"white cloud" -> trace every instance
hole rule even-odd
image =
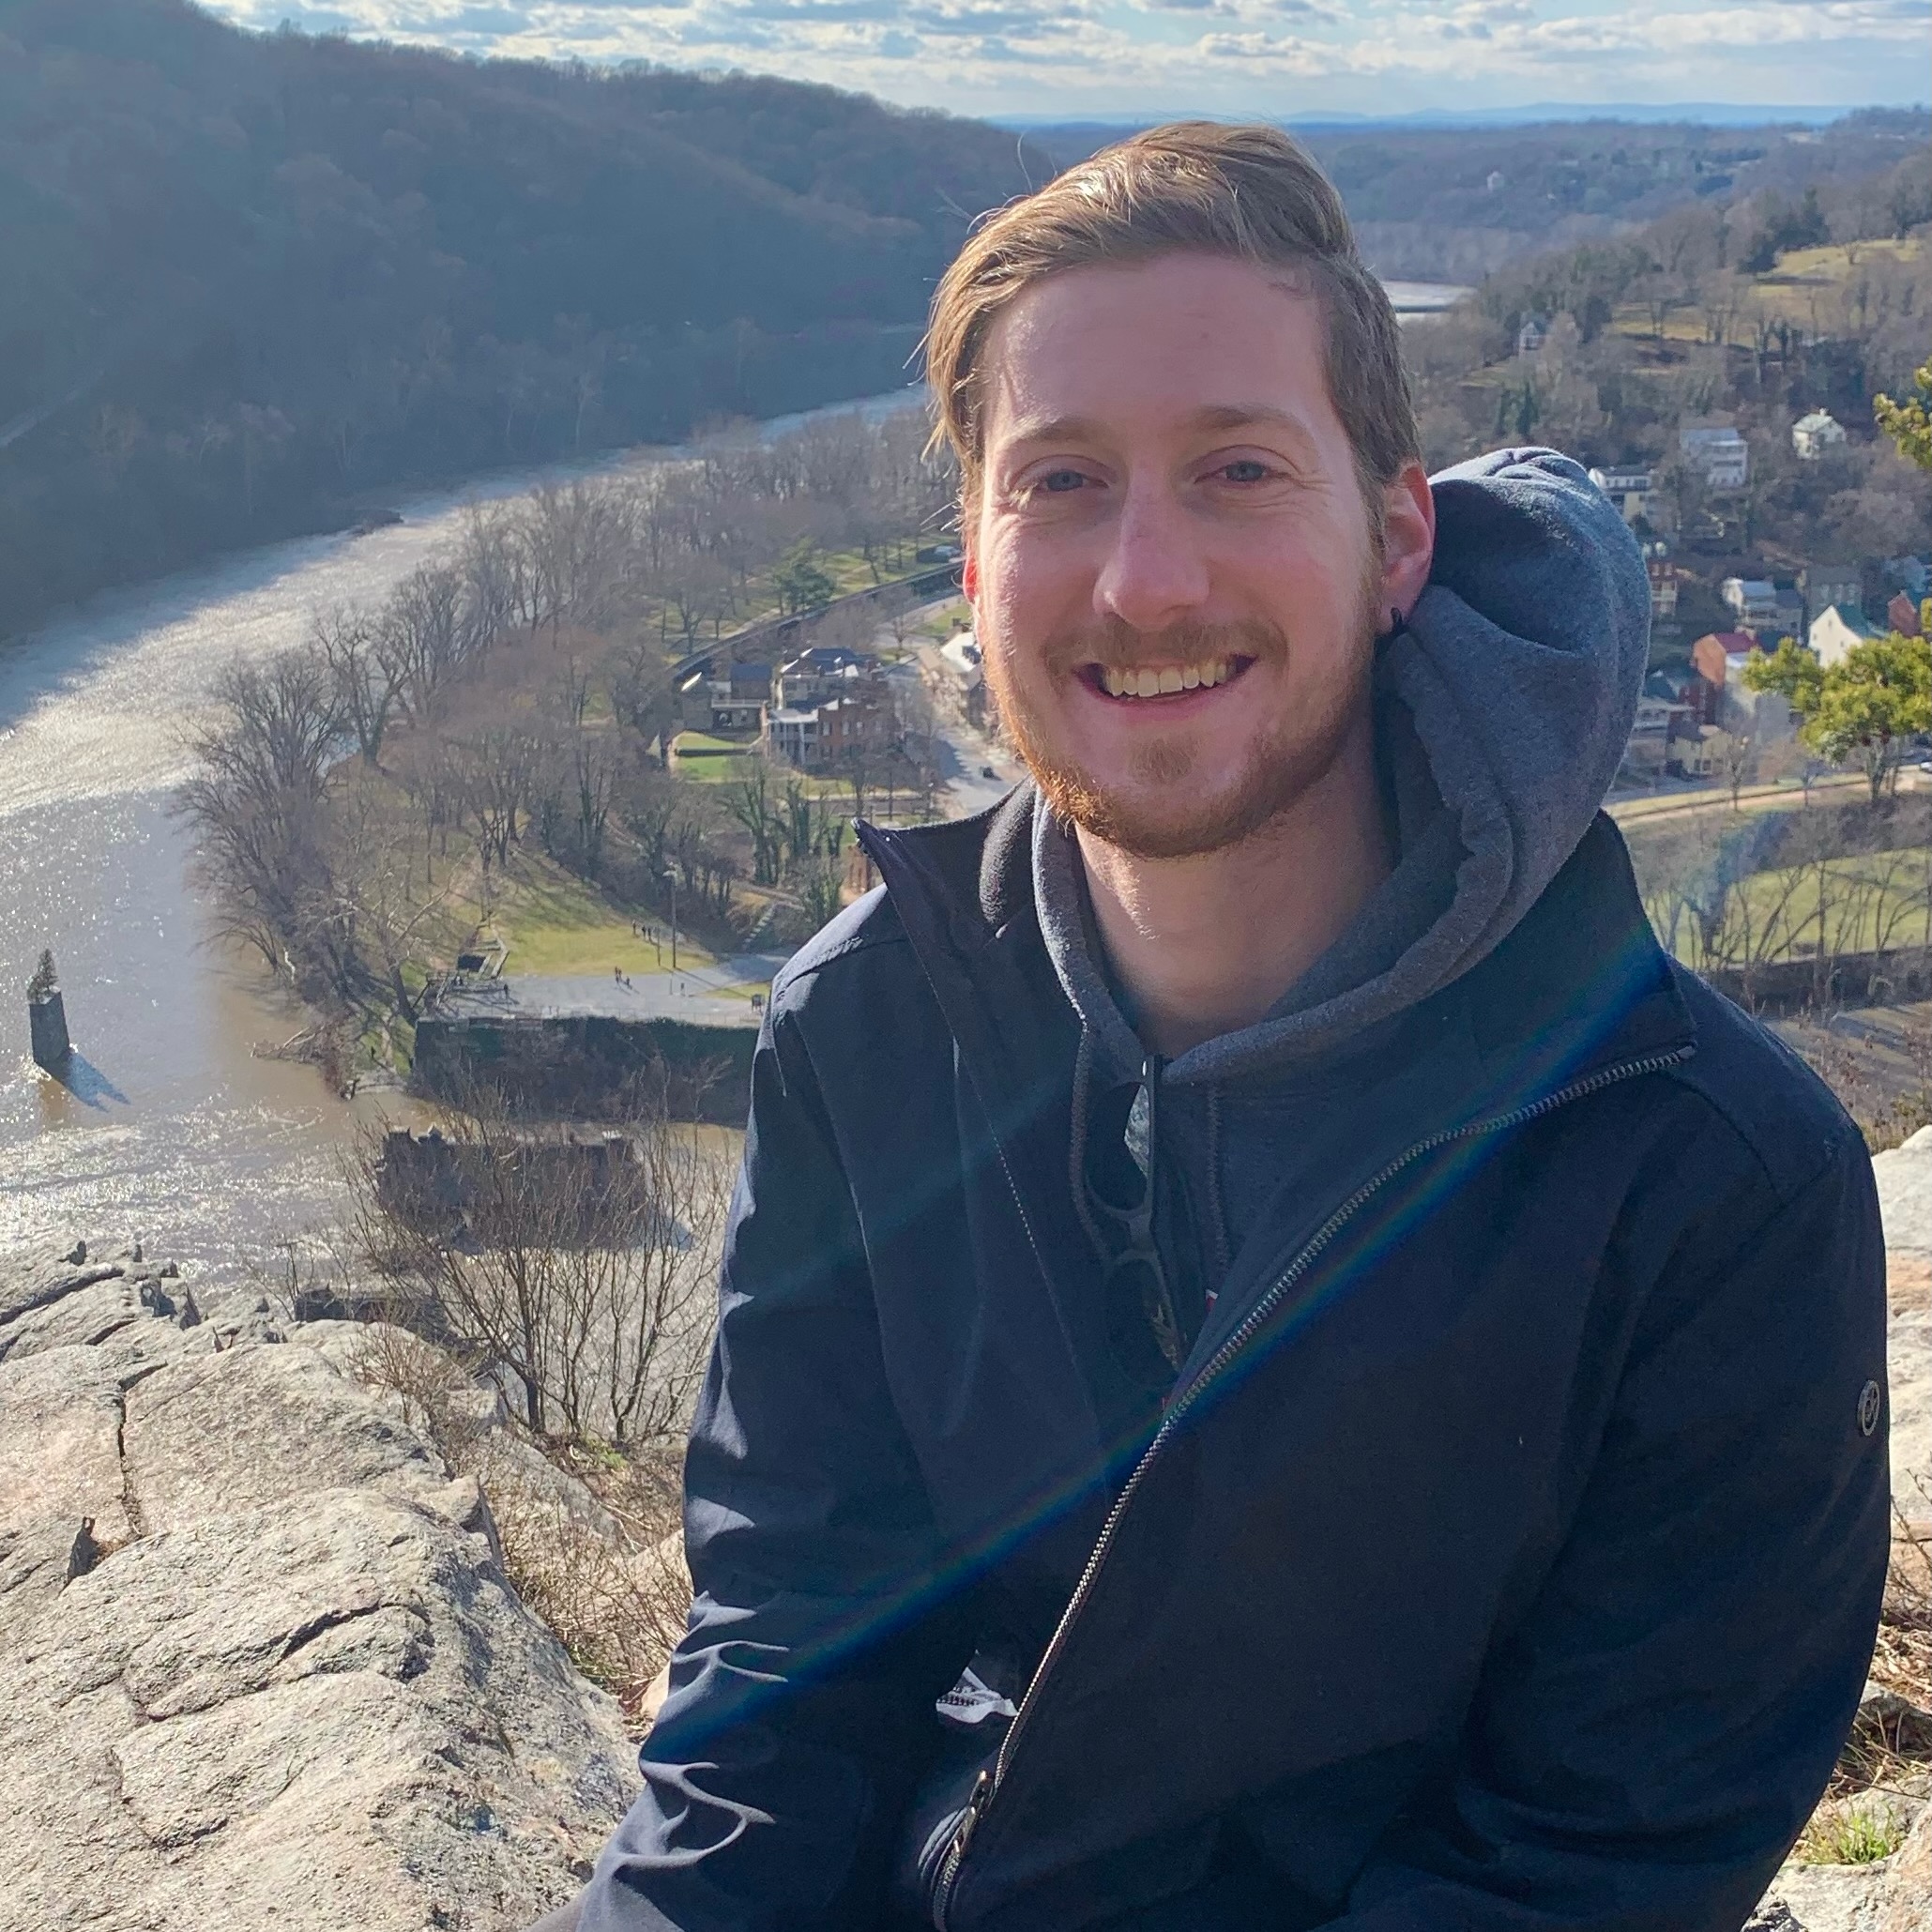
[[[1929,0],[206,0],[218,11],[257,28],[280,23],[494,53],[752,68],[877,92],[889,99],[973,112],[1067,113],[1392,111],[1426,107],[1490,107],[1528,101],[1697,100],[1847,105],[1924,99]]]

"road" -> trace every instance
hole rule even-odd
[[[939,801],[946,817],[967,817],[996,803],[1025,773],[1021,762],[989,734],[974,731],[935,697],[935,738],[941,780]],[[920,644],[911,658],[893,663],[890,674],[904,684],[921,680],[941,692],[952,675],[945,666],[936,644]],[[915,618],[926,616],[958,600],[949,598],[912,614]],[[881,631],[875,646],[882,650],[893,644],[890,631]]]

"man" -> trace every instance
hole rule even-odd
[[[1736,1932],[1823,1786],[1863,1684],[1887,1559],[1881,1250],[1868,1163],[1857,1133],[1803,1067],[1655,946],[1603,799],[1625,742],[1648,646],[1645,570],[1620,517],[1563,457],[1507,452],[1424,479],[1392,312],[1355,252],[1338,200],[1297,145],[1270,129],[1179,125],[1081,164],[976,232],[936,297],[928,373],[962,476],[966,577],[989,684],[1034,780],[980,819],[864,838],[885,883],[812,942],[773,985],[723,1271],[719,1335],[687,1462],[687,1541],[697,1596],[635,1803],[580,1902],[583,1932],[836,1932],[922,1924],[996,1932]]]

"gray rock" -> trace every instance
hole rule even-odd
[[[1890,1441],[1894,1501],[1914,1534],[1932,1534],[1932,1313],[1894,1314],[1888,1330],[1888,1362]]]
[[[143,1307],[137,1285],[129,1283],[117,1269],[75,1286],[58,1298],[46,1301],[0,1328],[0,1360],[10,1361],[64,1347],[98,1346],[120,1330],[144,1319],[148,1312]]]
[[[450,1473],[428,1444],[371,1393],[339,1374],[318,1352],[297,1342],[281,1345],[247,1344],[167,1363],[128,1391],[122,1443],[129,1496],[147,1534],[178,1528],[215,1514],[310,1491],[359,1484],[422,1493],[448,1484]]]
[[[31,1260],[0,1269],[0,1735],[7,1742],[8,1834],[0,1879],[0,1932],[79,1925],[101,1932],[516,1932],[573,1894],[636,1787],[634,1757],[616,1702],[588,1685],[505,1581],[489,1472],[597,1530],[616,1529],[586,1489],[513,1436],[495,1395],[451,1376],[436,1398],[474,1454],[453,1480],[409,1397],[369,1382],[371,1334],[345,1325],[294,1326],[252,1292],[198,1304],[175,1270],[128,1258],[126,1269]]]
[[[1922,1810],[1915,1825],[1899,1850],[1885,1864],[1890,1867],[1875,1912],[1870,1932],[1932,1932],[1932,1810]]]
[[[338,1488],[203,1520],[122,1549],[47,1599],[16,1645],[0,1696],[0,1724],[9,1742],[10,1829],[0,1932],[84,1924],[105,1932],[416,1932],[437,1924],[512,1932],[570,1894],[635,1787],[616,1703],[583,1683],[555,1642],[507,1590],[485,1542],[411,1498]]]
[[[126,1543],[134,1532],[126,1506],[119,1444],[122,1421],[120,1382],[108,1362],[94,1349],[72,1347],[0,1363],[0,1531],[50,1524],[65,1525],[69,1538],[80,1520],[92,1520],[96,1539],[111,1547]]]
[[[1900,1694],[1867,1681],[1854,1722],[1854,1732],[1871,1737],[1896,1752],[1920,1752],[1932,1742],[1932,1715]],[[1919,1808],[1915,1800],[1910,1806],[1915,1818]]]
[[[1822,1865],[1788,1864],[1781,1870],[1768,1902],[1781,1904],[1787,1912],[1791,1932],[1878,1932],[1880,1901],[1887,1888],[1889,1861],[1873,1865]],[[1775,1919],[1769,1924],[1784,1932]]]
[[[95,1539],[93,1524],[86,1519],[46,1520],[0,1530],[0,1656],[10,1655],[19,1637],[69,1582],[97,1564],[104,1552]]]
[[[1932,1127],[1919,1130],[1899,1147],[1876,1155],[1873,1161],[1888,1252],[1932,1253]]]
[[[22,1316],[99,1282],[117,1278],[123,1270],[108,1264],[78,1269],[66,1258],[57,1260],[29,1256],[0,1265],[0,1334]]]

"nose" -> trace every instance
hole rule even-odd
[[[1097,616],[1116,617],[1138,631],[1155,632],[1199,614],[1210,593],[1210,575],[1199,533],[1173,491],[1158,479],[1133,479],[1128,484],[1095,585],[1094,603]]]

